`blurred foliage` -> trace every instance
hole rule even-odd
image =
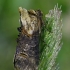
[[[19,24],[19,20],[18,22],[19,18],[18,7],[22,6],[23,7],[27,9],[36,9],[34,10],[38,9],[42,10],[42,11],[44,15],[48,13],[50,9],[52,9],[58,2],[59,6],[62,5],[62,9],[63,13],[62,11],[63,25],[64,23],[63,30],[63,46],[58,56],[57,61],[57,63],[58,61],[60,65],[60,69],[58,70],[70,70],[70,49],[69,51],[70,47],[70,26],[69,28],[70,24],[70,12],[69,14],[70,10],[70,0],[0,0],[0,70],[14,70],[13,63],[13,59],[15,51],[16,45],[17,45],[16,43],[16,39],[18,34],[17,27],[21,26]]]

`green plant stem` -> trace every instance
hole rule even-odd
[[[42,29],[41,35],[40,39],[41,37],[40,42],[40,53],[41,51],[40,58],[40,62],[38,70],[58,70],[58,66],[56,66],[56,59],[59,51],[60,51],[62,43],[61,41],[62,37],[62,24],[60,16],[61,16],[61,11],[62,13],[61,8],[58,8],[58,5],[53,8],[55,9],[50,10],[49,13],[45,16],[46,18],[46,23],[45,21],[44,25]]]

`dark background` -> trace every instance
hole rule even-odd
[[[57,62],[59,62],[60,69],[58,70],[70,70],[70,0],[0,0],[0,70],[14,70],[13,63],[13,59],[17,43],[16,44],[16,39],[18,34],[17,27],[21,26],[20,25],[19,22],[19,18],[18,7],[20,7],[20,6],[29,10],[30,9],[35,9],[33,10],[41,9],[39,10],[43,11],[45,17],[45,13],[46,15],[49,11],[49,10],[53,9],[56,4],[58,3],[60,8],[61,4],[62,6],[62,17],[63,23],[62,21],[63,25],[63,31],[62,29],[63,35],[63,45],[61,51],[59,53],[57,60]]]

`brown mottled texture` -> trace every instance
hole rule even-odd
[[[43,22],[42,21],[42,14],[40,10],[34,11],[35,10],[31,10],[27,11],[26,9],[22,9],[20,6],[19,11],[20,15],[20,19],[21,27],[18,28],[19,33],[17,41],[16,54],[15,52],[14,62],[14,66],[15,70],[38,70],[39,58],[39,37],[41,30],[41,26]]]

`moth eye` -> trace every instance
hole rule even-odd
[[[16,29],[20,32],[21,32],[21,28],[19,27]]]

